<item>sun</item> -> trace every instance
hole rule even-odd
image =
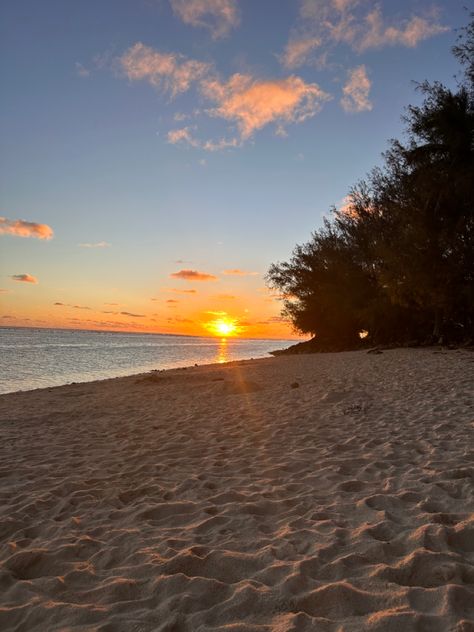
[[[238,332],[238,327],[236,321],[229,318],[222,317],[206,323],[205,327],[212,333],[217,336],[224,337],[235,336]]]

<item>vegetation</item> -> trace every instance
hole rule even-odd
[[[394,139],[385,155],[382,167],[376,168],[350,191],[348,204],[341,210],[332,209],[332,215],[307,243],[295,247],[290,261],[272,264],[267,275],[267,284],[284,295],[284,312],[297,331],[314,335],[313,346],[322,350],[355,348],[361,344],[360,332],[367,331],[369,344],[393,344],[472,341],[474,337],[474,12],[470,24],[461,31],[453,52],[461,64],[463,75],[455,92],[438,83],[418,85],[424,96],[422,106],[409,106],[405,116],[407,139],[404,143]]]

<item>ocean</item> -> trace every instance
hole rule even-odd
[[[289,346],[294,340],[264,340],[229,338],[225,339],[202,337],[75,330],[20,328],[0,328],[0,393],[5,393],[61,385],[73,382],[82,382],[128,375],[156,369],[163,369],[244,359],[264,357],[271,351]]]

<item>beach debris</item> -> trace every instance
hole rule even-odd
[[[363,406],[359,404],[353,404],[343,409],[343,413],[344,415],[355,414],[359,413],[363,411]]]

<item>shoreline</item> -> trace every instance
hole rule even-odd
[[[271,357],[152,372],[91,382],[0,395],[0,628],[5,631],[66,629],[124,632],[131,629],[215,632],[232,628],[247,632],[327,632],[466,631],[474,628],[474,418],[473,353],[465,350],[398,349],[370,355],[363,351]]]

